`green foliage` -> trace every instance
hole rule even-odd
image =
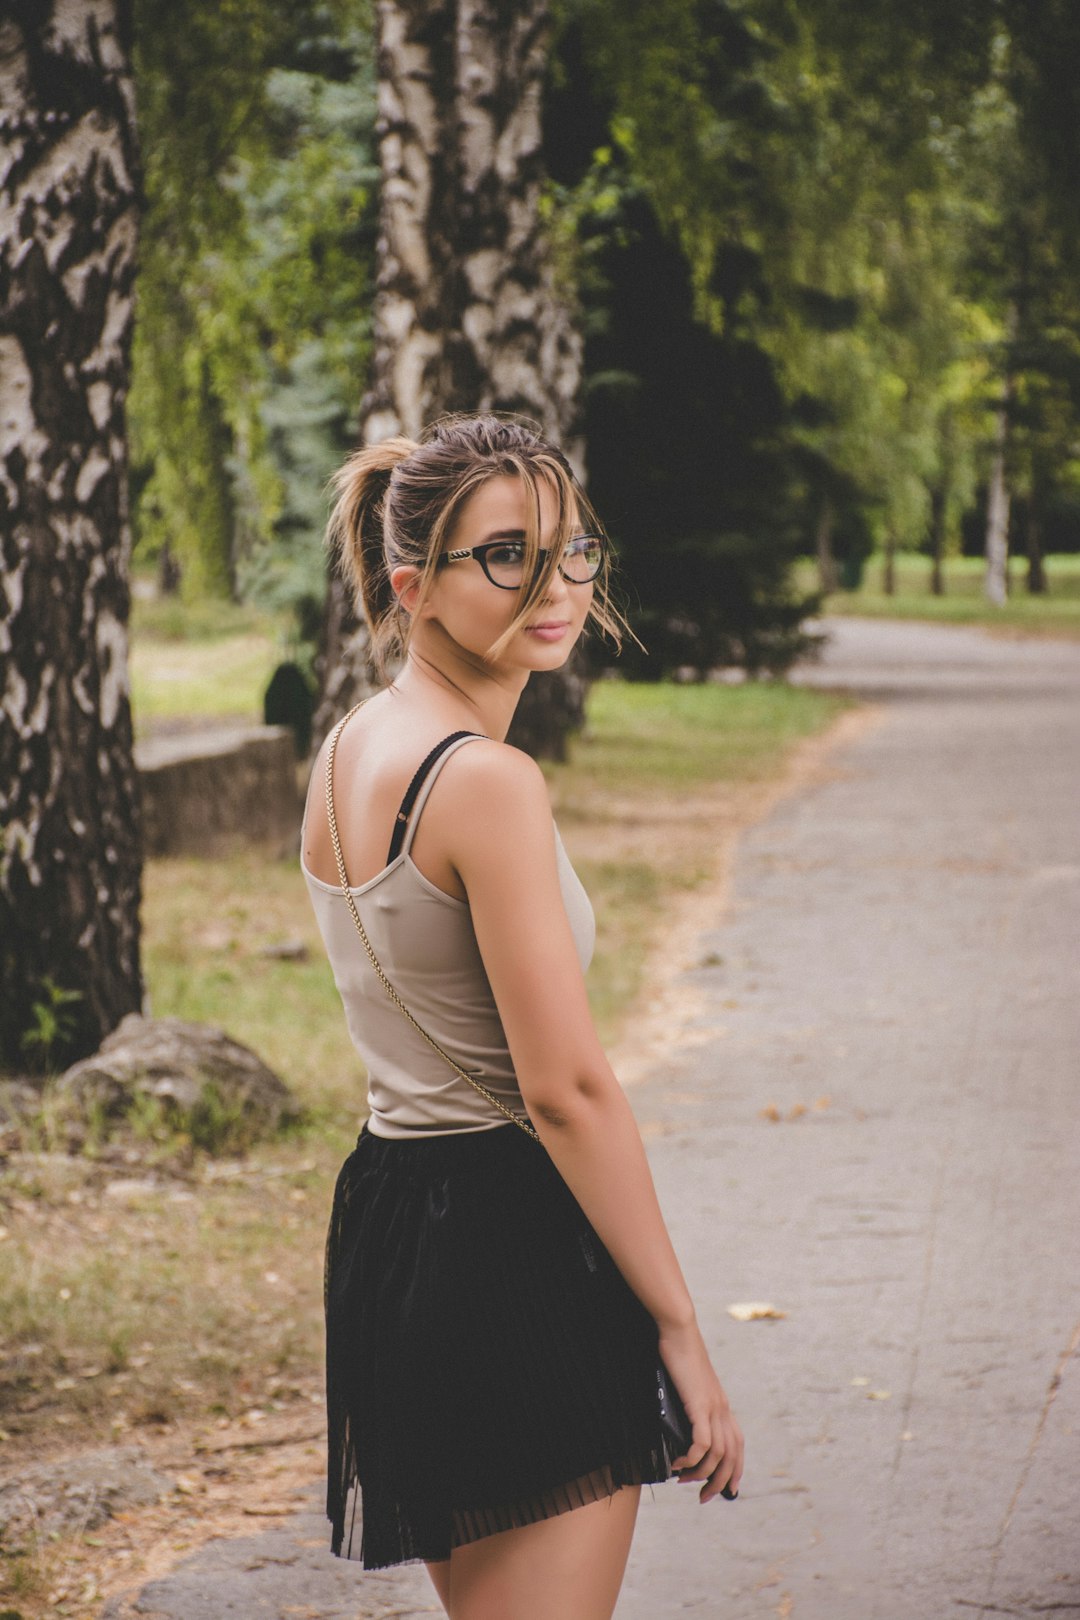
[[[658,669],[734,659],[752,668],[779,667],[798,645],[798,621],[813,604],[790,585],[790,560],[829,532],[850,580],[873,545],[958,548],[982,500],[997,405],[1009,393],[1008,475],[1018,529],[1034,542],[1052,514],[1069,512],[1080,477],[1080,282],[1080,145],[1075,63],[1080,21],[1066,0],[937,3],[921,0],[558,0],[543,154],[553,179],[542,201],[561,291],[585,326],[589,475],[627,563]],[[325,481],[353,438],[370,352],[377,213],[375,65],[371,0],[230,0],[173,8],[161,0],[136,0],[136,69],[147,195],[131,407],[137,545],[148,558],[166,543],[182,561],[185,592],[251,599],[292,615],[295,636],[284,652],[306,666],[324,594]]]
[[[580,127],[595,149],[608,144],[623,158],[627,177],[689,266],[694,320],[737,345],[761,351],[784,407],[758,417],[779,456],[773,485],[809,547],[822,514],[852,564],[874,544],[925,546],[932,525],[953,549],[986,475],[997,403],[1011,380],[1009,483],[1025,509],[1047,508],[1074,479],[1080,309],[1075,292],[1076,196],[1061,180],[1080,173],[1074,109],[1076,18],[1061,5],[935,6],[928,0],[898,8],[888,0],[667,0],[562,0],[561,89],[580,54],[575,94],[595,99]],[[758,510],[745,533],[766,551],[778,519]],[[629,367],[611,352],[599,387],[624,387]],[[672,403],[651,375],[647,397],[662,416]],[[736,483],[743,483],[726,450],[717,451]],[[1039,102],[1045,84],[1053,113]]]
[[[251,1118],[237,1101],[227,1102],[214,1084],[209,1082],[202,1087],[192,1109],[180,1109],[169,1099],[138,1091],[133,1096],[123,1123],[138,1140],[180,1152],[189,1145],[213,1156],[241,1153],[251,1146],[256,1137]]]
[[[789,590],[785,576],[799,536],[791,520],[792,468],[778,451],[784,406],[773,368],[750,333],[771,298],[767,261],[776,199],[762,179],[769,144],[788,120],[769,74],[774,48],[749,6],[688,0],[617,4],[612,0],[563,0],[544,142],[559,194],[558,217],[576,232],[576,269],[586,337],[585,421],[590,490],[617,542],[631,592],[630,619],[649,652],[626,646],[617,667],[653,679],[680,667],[739,662],[752,669],[782,668],[801,647],[797,624],[812,604]]]
[[[1035,183],[1029,188],[1045,201],[1048,226],[1074,267],[1080,254],[1080,77],[1076,71],[1080,56],[1080,9],[1070,0],[1003,0],[1001,11],[1005,29],[1012,44],[1008,72],[1008,93],[1016,109],[1026,164]]]
[[[300,636],[309,631],[324,597],[325,556],[321,544],[327,515],[326,482],[354,438],[371,337],[370,305],[374,276],[378,170],[372,154],[375,111],[374,67],[364,34],[355,34],[353,75],[347,84],[333,84],[308,73],[277,71],[268,83],[277,156],[248,192],[251,225],[258,252],[260,304],[273,315],[268,349],[269,377],[261,408],[261,427],[277,479],[279,503],[267,544],[252,549],[242,567],[243,593],[271,608],[293,608]]]
[[[36,1114],[21,1121],[20,1130],[29,1149],[41,1152],[78,1151],[86,1157],[96,1159],[110,1142],[126,1138],[130,1144],[141,1144],[142,1156],[160,1162],[176,1160],[190,1161],[195,1150],[211,1157],[243,1154],[266,1132],[255,1112],[245,1107],[241,1099],[226,1100],[219,1086],[209,1079],[202,1085],[195,1103],[187,1108],[173,1099],[136,1086],[118,1103],[116,1098],[93,1097],[77,1104],[50,1084],[45,1085]],[[308,1116],[300,1110],[287,1124],[290,1133],[305,1126]]]
[[[20,1047],[27,1055],[27,1060],[38,1066],[41,1072],[51,1069],[62,1056],[76,1032],[78,1019],[66,1009],[83,998],[83,991],[61,987],[50,975],[44,975],[41,980],[42,998],[33,1000],[31,1004],[32,1023],[20,1036]]]
[[[625,244],[610,244],[604,263],[610,283],[586,346],[586,430],[589,447],[590,490],[617,543],[631,595],[631,620],[647,651],[626,644],[616,666],[631,675],[654,680],[686,666],[702,673],[717,665],[740,664],[752,672],[782,670],[806,643],[798,627],[815,598],[791,590],[787,575],[800,538],[791,501],[792,472],[776,439],[784,408],[768,360],[757,347],[709,332],[693,319],[691,282],[679,251],[659,238],[651,213],[641,196],[627,199],[624,209]]]
[[[338,456],[366,360],[374,210],[372,195],[373,70],[367,0],[279,7],[266,0],[174,8],[157,0],[139,0],[136,18],[136,75],[144,156],[146,197],[131,406],[137,546],[151,556],[165,544],[180,558],[185,596],[262,594],[291,604],[320,589],[323,517],[316,494]]]

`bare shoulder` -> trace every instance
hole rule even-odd
[[[546,780],[540,767],[532,757],[514,746],[492,739],[480,738],[457,750],[450,770],[445,772],[444,802],[450,813],[467,811],[483,820],[505,817],[509,814],[550,815],[550,801]]]
[[[476,904],[480,879],[498,880],[504,897],[510,884],[517,890],[525,867],[536,874],[547,865],[555,872],[555,845],[551,805],[546,781],[538,763],[522,750],[493,739],[477,739],[457,749],[440,778],[441,804],[437,806],[437,825],[444,850],[454,870]],[[522,862],[522,850],[530,850],[530,861]]]

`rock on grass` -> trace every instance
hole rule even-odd
[[[0,1480],[0,1540],[8,1551],[48,1537],[79,1534],[96,1528],[120,1510],[157,1501],[174,1487],[172,1481],[151,1468],[138,1446],[107,1448],[29,1466]]]
[[[95,1053],[70,1067],[49,1087],[47,1103],[53,1127],[76,1149],[91,1137],[99,1141],[130,1129],[156,1140],[178,1132],[209,1152],[235,1152],[297,1120],[302,1110],[286,1084],[249,1048],[213,1026],[171,1018],[149,1018],[133,1013],[126,1016]]]

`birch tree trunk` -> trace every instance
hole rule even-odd
[[[1006,479],[1006,455],[1009,421],[1009,407],[1013,389],[1011,351],[1019,323],[1019,309],[1014,299],[1009,305],[1006,315],[1004,373],[1001,398],[995,419],[994,447],[989,479],[985,549],[984,595],[997,606],[1005,605],[1008,595],[1008,539],[1010,508],[1010,495]]]
[[[996,415],[994,449],[989,480],[985,550],[986,561],[984,591],[988,600],[998,606],[1003,606],[1007,599],[1007,556],[1010,498],[1005,476],[1005,455],[1007,435],[1007,409],[1004,400]]]
[[[429,420],[446,410],[511,410],[531,415],[562,446],[582,480],[585,474],[577,399],[581,372],[581,341],[568,306],[556,285],[539,206],[543,178],[541,104],[550,30],[549,0],[529,0],[512,7],[498,0],[378,0],[379,143],[382,183],[372,380],[361,407],[362,441],[372,444],[401,431],[415,437]],[[342,582],[335,578],[329,589],[317,670],[321,692],[314,725],[316,749],[336,717],[371,688],[366,630]],[[583,716],[585,679],[577,654],[562,671],[530,677],[509,739],[532,752],[562,755],[567,730]]]
[[[28,0],[6,7],[0,24],[0,607],[0,657],[3,667],[0,742],[0,1066],[41,1071],[88,1054],[142,999],[138,922],[141,881],[139,826],[127,665],[129,535],[125,422],[138,202],[128,0]]]

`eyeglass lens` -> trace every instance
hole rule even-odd
[[[570,539],[560,563],[560,571],[570,582],[585,583],[594,578],[599,571],[603,556],[603,541],[597,536],[581,536]],[[496,584],[509,588],[519,588],[524,578],[525,546],[519,542],[507,542],[491,546],[486,552],[485,560],[489,576]],[[546,553],[541,552],[541,563]]]

